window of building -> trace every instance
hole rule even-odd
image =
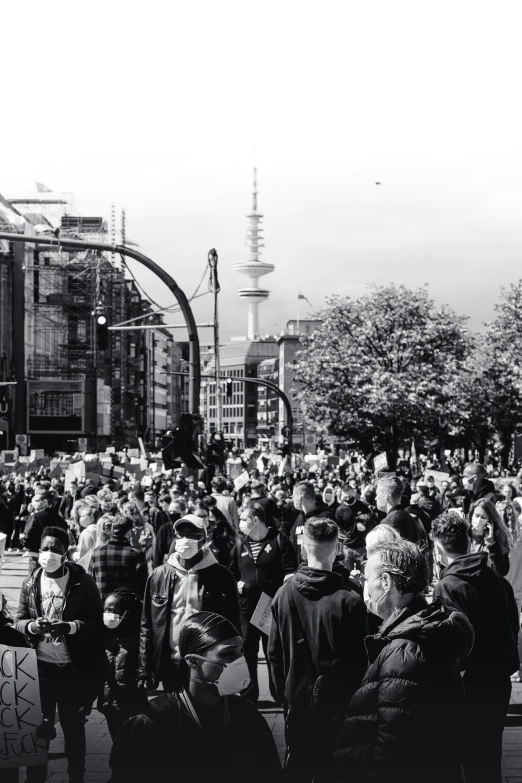
[[[226,434],[228,434],[229,430],[229,427],[228,422],[225,422],[223,425],[223,432]]]
[[[230,425],[230,434],[234,434],[235,432],[235,423],[231,422]]]

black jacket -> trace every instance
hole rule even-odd
[[[343,536],[343,543],[348,547],[356,550],[365,546],[366,534],[380,521],[373,514],[365,503],[357,499],[352,505],[346,504],[339,505],[335,511],[335,519]],[[366,528],[360,531],[356,525],[361,524]]]
[[[289,591],[293,589],[295,601],[317,674],[328,675],[339,680],[339,689],[343,692],[346,704],[354,691],[359,685],[367,664],[364,641],[367,630],[367,612],[361,597],[346,587],[341,574],[313,569],[303,565],[291,580],[284,584],[275,596],[272,606],[273,615],[268,646],[268,657],[278,698],[297,708],[306,708],[310,702],[310,691],[313,684],[311,668],[307,663],[303,646],[301,631],[294,622],[289,601]]]
[[[473,630],[465,615],[438,604],[429,605],[418,595],[408,606],[394,613],[383,625],[379,633],[366,639],[370,664],[362,683],[350,702],[347,719],[338,738],[335,756],[338,780],[370,780],[391,783],[418,783],[424,781],[454,780],[459,768],[459,734],[462,730],[462,709],[464,698],[464,686],[460,673],[459,659],[468,655],[473,643]]]
[[[494,484],[488,479],[484,477],[477,479],[473,485],[473,492],[465,491],[463,506],[464,514],[468,515],[471,507],[477,501],[486,497],[492,493],[496,495],[496,490]]]
[[[488,564],[488,557],[486,553],[479,552],[458,557],[442,572],[441,578],[434,590],[434,598],[465,613],[474,628],[475,638],[473,649],[462,665],[466,672],[466,680],[475,681],[482,676],[509,675],[518,670],[520,665],[517,644],[519,625],[519,615],[511,585]]]
[[[170,656],[170,612],[176,580],[179,578],[174,567],[166,563],[153,570],[147,581],[144,599],[141,625],[140,646],[140,676],[146,677],[153,673],[161,680]],[[223,566],[216,563],[198,571],[199,587],[202,591],[201,610],[219,614],[229,619],[236,628],[241,629],[237,586],[233,575]]]
[[[24,545],[31,553],[38,553],[40,546],[42,534],[44,529],[49,526],[57,526],[67,531],[68,527],[66,522],[56,509],[49,507],[39,512],[32,515],[25,531],[26,535],[26,539]]]
[[[169,552],[171,544],[175,537],[174,526],[175,522],[182,516],[178,513],[171,515],[171,519],[160,527],[156,534],[153,558],[153,567],[155,568],[163,564],[164,558]]]
[[[125,723],[119,731],[111,752],[110,761],[112,772],[111,783],[142,783],[146,781],[176,780],[194,783],[208,783],[213,780],[231,783],[283,783],[283,776],[273,736],[265,719],[250,702],[239,696],[227,696],[230,721],[229,726],[209,730],[206,712],[196,710],[204,729],[199,728],[182,704],[177,693],[160,695],[149,702],[143,713]]]
[[[242,536],[234,546],[232,550],[229,567],[237,581],[243,581],[244,585],[240,597],[241,615],[251,617],[263,592],[272,597],[282,585],[286,576],[294,573],[297,568],[296,556],[290,541],[272,527],[269,531],[256,563],[253,558],[248,537]]]
[[[417,517],[412,515],[399,505],[397,505],[390,510],[387,516],[380,523],[389,525],[395,529],[403,538],[415,544],[426,546],[427,542],[427,537],[426,532],[422,523]]]
[[[105,683],[103,695],[98,702],[98,710],[104,712],[109,709],[118,711],[125,719],[142,711],[146,706],[147,700],[146,693],[137,687],[139,663],[139,628],[127,628],[126,620],[116,629],[105,628],[104,641],[106,656],[106,666]]]
[[[328,518],[335,521],[335,512],[329,507],[325,505],[315,506],[313,510],[305,514],[300,512],[293,526],[289,537],[297,557],[298,565],[302,563],[304,559],[303,557],[302,546],[304,526],[307,520],[313,517]]]
[[[103,681],[105,670],[105,656],[103,646],[103,607],[98,589],[92,577],[85,573],[82,567],[66,561],[65,566],[69,573],[64,600],[62,619],[68,622],[76,621],[78,627],[76,633],[64,636],[71,663],[80,679],[92,682],[95,689],[92,695],[93,699],[98,689],[99,681]],[[18,609],[15,616],[16,628],[24,634],[31,646],[35,646],[40,636],[31,634],[28,629],[29,624],[42,616],[41,595],[41,577],[43,569],[39,567],[22,584]]]

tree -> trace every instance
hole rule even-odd
[[[309,336],[301,338],[303,346],[297,353],[293,366],[294,378],[299,385],[297,395],[307,421],[328,430],[332,434],[347,437],[367,454],[385,450],[393,466],[399,445],[409,445],[412,439],[440,438],[454,412],[455,402],[451,396],[451,385],[472,349],[473,342],[465,327],[466,318],[456,315],[448,306],[436,307],[424,287],[413,291],[398,285],[376,285],[369,287],[368,293],[356,300],[346,297],[332,297],[323,311],[316,315],[322,325]]]
[[[486,340],[488,360],[484,367],[485,382],[493,426],[502,444],[502,464],[507,467],[509,455],[515,432],[522,421],[522,279],[515,284],[511,284],[508,289],[501,288],[500,302],[495,306],[496,317],[489,325]]]

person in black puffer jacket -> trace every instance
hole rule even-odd
[[[488,554],[484,551],[471,552],[467,523],[450,511],[441,515],[433,524],[432,532],[439,561],[442,568],[441,577],[434,590],[434,597],[445,604],[465,612],[475,631],[475,643],[472,651],[462,665],[466,697],[464,764],[467,783],[501,780],[501,772],[503,731],[511,694],[510,674],[519,670],[520,664],[517,643],[519,628],[519,613],[511,585],[488,562]]]
[[[105,635],[104,640],[107,659],[107,672],[103,693],[98,700],[98,710],[105,715],[110,734],[113,741],[125,721],[143,711],[147,704],[146,690],[138,687],[140,624],[142,605],[141,601],[133,591],[127,588],[118,588],[105,599],[104,614]]]
[[[370,664],[360,688],[355,693],[348,708],[348,716],[339,735],[334,759],[338,781],[383,781],[387,783],[450,782],[461,781],[460,753],[464,691],[459,660],[469,654],[474,640],[473,628],[464,614],[436,603],[429,606],[422,595],[427,583],[427,562],[416,546],[406,541],[379,545],[371,554],[365,568],[367,606],[384,620],[379,633],[366,639]]]

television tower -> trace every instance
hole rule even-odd
[[[273,271],[274,265],[259,260],[260,248],[264,247],[262,240],[263,229],[261,225],[263,215],[258,212],[257,203],[257,168],[254,168],[253,187],[253,198],[252,211],[247,216],[249,222],[247,235],[250,252],[250,260],[234,265],[234,269],[238,272],[245,275],[249,278],[249,286],[238,290],[240,300],[248,302],[248,323],[247,336],[248,340],[256,340],[259,336],[259,304],[269,297],[269,290],[259,288],[258,282],[259,278]]]

